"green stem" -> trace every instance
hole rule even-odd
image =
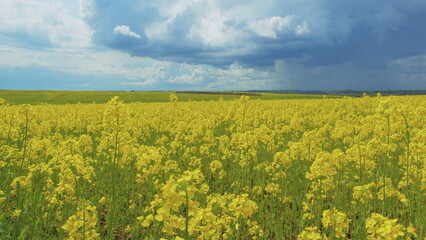
[[[28,134],[29,122],[28,109],[26,112],[26,118],[25,129],[23,143],[23,151],[20,170],[20,175],[22,174],[24,162],[25,161],[25,157],[27,149],[27,142]]]
[[[406,188],[407,198],[409,198],[410,192],[409,181],[409,177],[410,159],[410,138],[409,126],[408,121],[406,117],[402,112],[401,114],[404,119],[406,127],[406,143],[407,147],[406,156],[407,160],[406,161]],[[411,214],[411,201],[409,201],[409,202],[410,216]]]
[[[86,209],[85,202],[83,199],[83,208],[82,206],[83,214],[83,240],[87,239],[86,238],[86,225],[85,227],[86,223]]]
[[[9,126],[7,138],[7,142],[6,144],[7,146],[10,142],[11,133],[12,125],[13,117],[13,113],[12,115],[9,122]]]
[[[185,188],[186,198],[186,214],[185,231],[185,238],[188,239],[189,239],[189,200],[187,188]]]
[[[386,194],[386,183],[387,163],[389,155],[390,134],[390,115],[387,115],[387,145],[383,170],[383,199],[382,214],[385,214]]]

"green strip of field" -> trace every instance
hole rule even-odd
[[[147,92],[133,92],[93,91],[53,91],[31,90],[0,90],[0,98],[4,98],[8,104],[37,104],[46,103],[50,104],[83,103],[105,103],[115,96],[119,96],[125,103],[138,102],[168,102],[170,94],[175,93],[169,91]],[[242,96],[237,95],[203,94],[177,93],[179,101],[203,101],[218,100],[221,98],[228,100],[238,99]],[[298,94],[268,93],[260,93],[262,96],[250,96],[250,99],[277,100],[278,99],[322,99],[324,95]],[[333,96],[329,95],[328,98],[338,98],[341,96]]]

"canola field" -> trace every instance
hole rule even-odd
[[[426,239],[426,96],[394,97],[375,97],[303,100],[252,100],[245,96],[233,101],[180,102],[173,93],[167,103],[123,103],[117,96],[105,104],[25,105],[0,105],[0,239],[292,239]]]

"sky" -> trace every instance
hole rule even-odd
[[[324,0],[116,0],[0,0],[0,89],[93,90],[131,90],[142,91],[165,90],[308,90],[393,90],[426,89],[426,0],[356,0],[348,1]]]

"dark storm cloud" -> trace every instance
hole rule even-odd
[[[178,61],[219,65],[227,65],[237,61],[246,66],[273,65],[275,60],[299,57],[310,57],[306,64],[317,65],[327,65],[359,59],[359,64],[379,68],[390,59],[422,54],[425,50],[426,30],[426,9],[424,1],[349,1],[341,2],[321,0],[313,1],[266,1],[265,3],[216,1],[167,1],[160,4],[154,1],[112,1],[96,0],[92,6],[93,16],[87,20],[94,29],[94,39],[97,43],[128,52],[133,55]],[[127,36],[118,36],[111,30],[120,25],[125,25],[143,38],[137,39]],[[146,34],[147,29],[152,32],[152,38]],[[251,15],[242,17],[237,14],[249,14]],[[288,18],[287,24],[283,19]],[[279,17],[273,21],[272,17]]]

